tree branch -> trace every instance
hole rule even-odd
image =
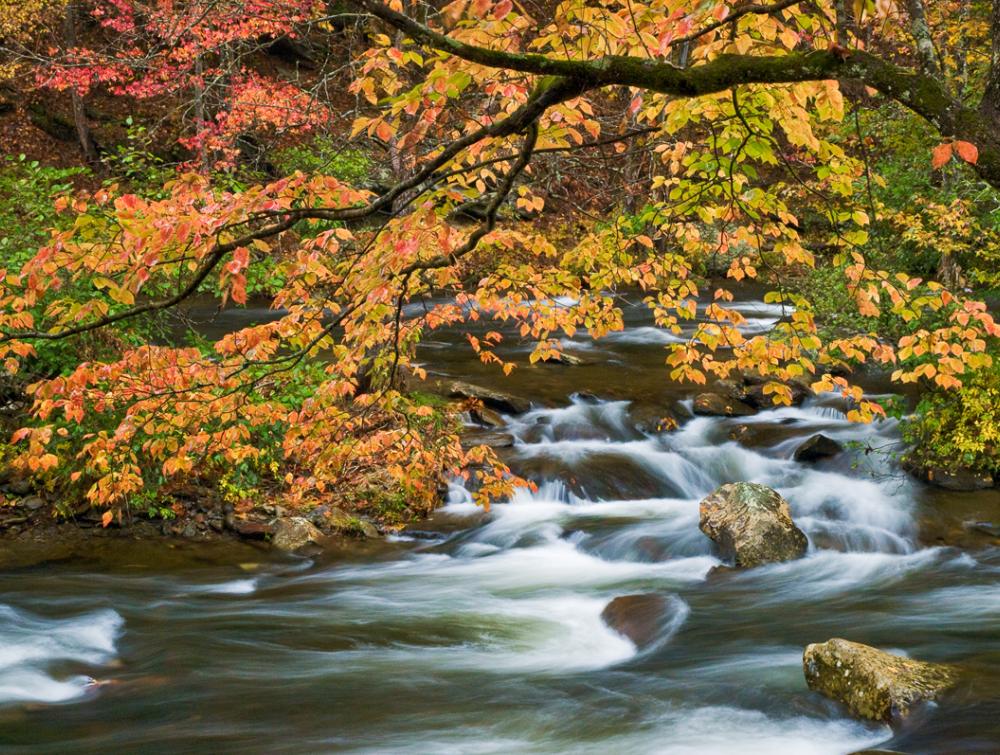
[[[449,144],[447,148],[412,178],[398,184],[366,206],[346,209],[307,208],[257,216],[249,220],[260,220],[277,216],[280,220],[262,227],[230,242],[217,244],[203,261],[187,284],[173,296],[147,302],[90,322],[51,332],[36,330],[10,332],[0,331],[0,343],[16,340],[58,340],[82,334],[154,311],[171,308],[195,293],[201,284],[226,255],[259,239],[269,238],[288,230],[302,219],[352,220],[367,217],[392,204],[405,191],[436,181],[435,172],[467,147],[484,139],[502,137],[528,129],[537,136],[537,119],[552,105],[579,95],[580,87],[575,81],[557,78],[548,80],[539,85],[527,102],[507,117]],[[493,209],[488,229],[478,229],[470,239],[472,249],[480,238],[493,228],[498,203]],[[527,161],[515,173],[520,173],[530,159],[530,150],[519,158]],[[497,198],[502,201],[506,193],[500,193]],[[536,141],[531,138],[531,149]]]
[[[486,209],[485,221],[472,232],[462,246],[447,254],[439,255],[431,260],[414,262],[400,271],[400,275],[407,276],[419,270],[427,270],[443,267],[452,264],[475,249],[481,239],[495,228],[497,213],[502,203],[513,189],[514,183],[530,162],[538,138],[538,127],[535,121],[527,126],[525,139],[517,159],[498,187],[495,195]]]
[[[906,5],[910,20],[911,33],[917,45],[917,51],[923,73],[941,79],[942,71],[937,50],[931,34],[926,15],[923,0],[906,0]]]
[[[718,29],[728,25],[734,23],[744,16],[752,14],[759,15],[770,15],[798,4],[805,0],[782,0],[771,5],[751,4],[739,7],[731,14],[723,19],[712,22],[701,29],[674,40],[669,43],[671,47],[682,44],[692,42]]]
[[[718,93],[742,84],[778,84],[825,80],[857,79],[909,108],[936,126],[942,135],[974,142],[980,149],[980,158],[975,167],[979,175],[995,187],[1000,188],[1000,135],[991,120],[951,97],[940,80],[887,62],[867,52],[840,48],[774,56],[722,55],[706,63],[683,69],[664,62],[629,56],[609,56],[587,60],[558,59],[532,53],[514,53],[471,45],[452,38],[393,10],[377,0],[352,0],[357,5],[376,17],[433,48],[483,66],[561,78],[568,82],[576,82],[581,92],[606,86],[628,86],[681,97],[693,97]]]
[[[983,98],[980,105],[980,111],[993,122],[996,128],[1000,131],[1000,0],[994,0],[992,7],[990,35],[992,41],[991,52],[991,62]]]
[[[105,316],[91,322],[52,332],[38,331],[2,332],[0,336],[0,343],[16,340],[57,340],[88,332],[153,311],[167,309],[176,305],[195,293],[201,284],[215,267],[227,254],[256,240],[270,237],[289,229],[297,222],[297,218],[287,218],[279,222],[263,227],[230,242],[217,244],[212,251],[205,259],[185,286],[172,296],[147,302],[117,313]]]

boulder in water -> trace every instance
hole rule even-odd
[[[627,638],[640,650],[653,646],[669,627],[674,609],[674,603],[666,596],[654,593],[628,595],[616,597],[604,608],[601,617],[605,624],[619,634]]]
[[[858,717],[886,722],[903,719],[917,703],[934,699],[955,683],[957,676],[953,667],[908,659],[865,645],[838,638],[826,642],[807,645],[803,655],[803,669],[809,688],[843,703]]]
[[[731,426],[728,433],[728,438],[739,443],[745,447],[754,448],[770,448],[782,442],[797,436],[800,430],[793,424],[789,424],[769,422],[747,422]]]
[[[499,412],[484,405],[472,408],[469,412],[469,417],[472,422],[483,427],[492,428],[502,428],[506,424]]]
[[[843,452],[843,445],[825,435],[820,433],[813,435],[796,448],[793,457],[796,462],[810,463],[833,457]]]
[[[798,559],[805,554],[808,544],[806,536],[793,522],[788,503],[775,491],[763,485],[745,481],[721,486],[700,502],[700,529],[716,543],[723,558],[731,560],[737,568],[750,568],[764,564]]]
[[[780,383],[790,389],[792,405],[800,405],[812,392],[809,382],[801,378],[793,378],[786,381],[780,380],[773,376],[766,376],[755,372],[749,371],[742,374],[742,387],[738,398],[753,407],[762,409],[775,408],[773,393],[765,392],[765,386],[771,383]]]
[[[452,380],[439,385],[439,391],[450,398],[479,400],[484,406],[505,414],[520,414],[530,410],[530,402],[511,395],[462,381]]]
[[[276,520],[271,543],[279,549],[290,552],[295,551],[309,544],[317,543],[322,539],[323,535],[321,531],[307,519],[303,517],[287,517]]]
[[[752,415],[756,413],[755,409],[739,400],[719,393],[702,393],[694,398],[693,410],[696,415],[709,416],[723,416],[727,417]]]
[[[584,360],[579,357],[566,353],[559,353],[546,356],[539,361],[549,364],[568,366],[579,366],[584,364]]]

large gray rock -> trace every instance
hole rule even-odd
[[[310,544],[317,543],[322,539],[323,535],[321,531],[307,519],[303,517],[288,517],[280,519],[275,522],[271,541],[274,546],[282,550],[292,552]]]
[[[700,529],[715,542],[722,557],[732,561],[737,568],[749,568],[768,563],[792,560],[804,556],[808,545],[807,536],[793,523],[788,503],[777,493],[766,486],[754,483],[740,482],[721,486],[700,502]]]
[[[809,688],[845,704],[857,717],[886,722],[897,721],[905,717],[918,702],[935,699],[956,682],[957,674],[952,667],[908,659],[865,645],[838,638],[826,642],[807,645],[803,655],[803,669]]]

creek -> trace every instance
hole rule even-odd
[[[514,445],[502,451],[513,468],[539,485],[484,512],[457,481],[439,513],[396,536],[312,558],[283,557],[240,544],[208,547],[185,543],[100,542],[87,552],[0,571],[0,751],[6,753],[179,752],[526,753],[847,753],[873,747],[912,752],[998,752],[1000,741],[1000,540],[968,531],[964,522],[998,517],[998,492],[966,494],[932,490],[900,474],[889,453],[900,445],[896,420],[863,426],[847,423],[841,398],[832,394],[738,419],[691,416],[692,387],[668,382],[662,346],[675,336],[652,327],[640,306],[627,306],[625,331],[595,342],[582,334],[565,345],[583,364],[525,367],[506,380],[471,358],[455,332],[433,333],[420,353],[430,370],[518,394],[534,402],[531,412],[504,418]],[[965,682],[940,705],[927,706],[899,729],[853,720],[840,705],[807,690],[800,660],[805,644],[840,637],[966,668]],[[723,482],[758,481],[781,492],[811,544],[802,560],[739,572],[723,570],[698,525],[698,501]],[[605,625],[600,614],[615,596],[646,593],[664,596],[670,615],[641,649]],[[794,448],[817,431],[850,446],[846,453],[811,466],[793,461]],[[786,313],[750,299],[742,303],[750,329],[767,330]],[[682,418],[679,431],[650,431],[658,411]],[[884,392],[883,378],[865,377],[867,391]],[[729,438],[736,425],[747,425],[740,444]],[[239,325],[266,313],[241,310]],[[222,318],[206,329],[234,327]]]

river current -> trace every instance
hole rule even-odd
[[[667,385],[662,346],[674,336],[654,328],[632,307],[625,331],[595,343],[583,336],[566,345],[584,364],[527,368],[505,383],[456,351],[457,336],[430,340],[421,354],[431,369],[518,392],[535,402],[531,412],[504,418],[514,445],[503,451],[513,468],[539,485],[483,512],[456,482],[442,511],[385,542],[362,544],[316,559],[281,557],[246,546],[208,549],[189,544],[101,543],[92,551],[0,571],[0,753],[164,752],[545,753],[847,753],[877,747],[914,753],[1000,752],[1000,550],[994,537],[969,537],[963,523],[1000,512],[997,493],[961,494],[932,491],[900,474],[891,458],[900,436],[894,419],[863,427],[846,422],[841,399],[831,394],[738,420],[691,416],[691,387]],[[961,664],[966,671],[964,684],[939,705],[927,706],[899,729],[854,720],[837,704],[807,690],[801,668],[803,647],[839,636],[924,659]],[[811,544],[802,560],[740,572],[724,570],[698,525],[698,501],[720,484],[742,480],[760,482],[781,492]],[[660,595],[670,609],[652,641],[639,647],[604,624],[601,611],[617,595]],[[849,446],[844,454],[812,466],[793,461],[794,448],[818,431]],[[747,301],[748,328],[767,329],[784,313]],[[647,429],[658,408],[682,418],[680,430],[660,433]]]

